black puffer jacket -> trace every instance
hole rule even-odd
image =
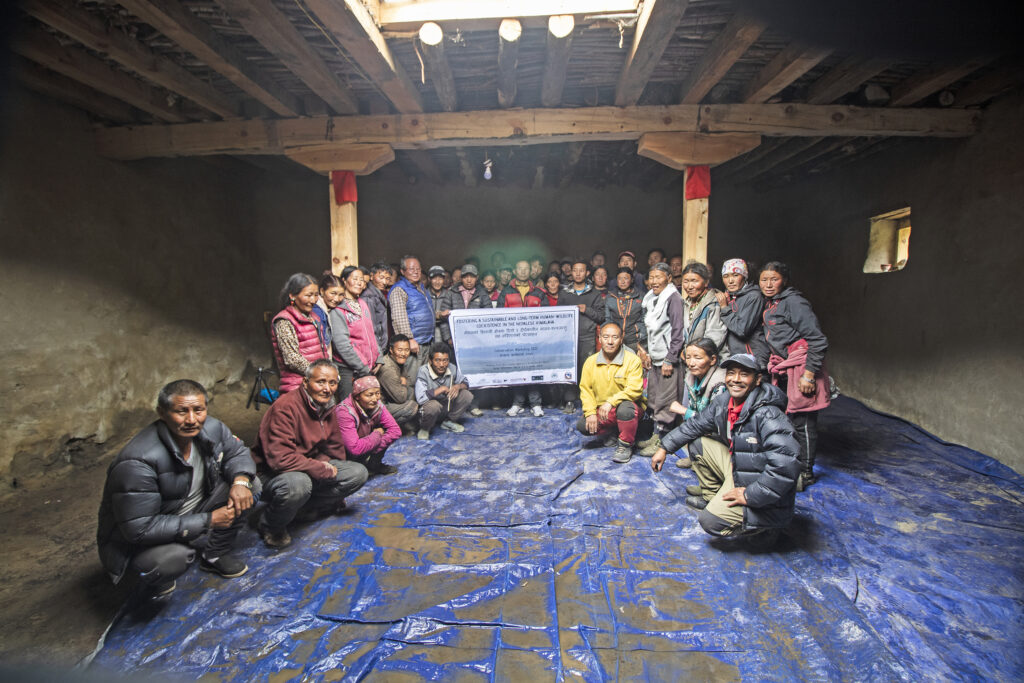
[[[210,529],[211,513],[177,514],[188,495],[192,479],[192,468],[186,464],[166,425],[158,420],[144,429],[127,444],[109,466],[99,513],[97,544],[101,561],[115,582],[120,580],[132,556],[146,547],[177,542],[186,544]],[[205,467],[205,495],[209,496],[220,481],[232,481],[238,475],[256,476],[256,467],[248,447],[217,419],[208,417],[201,432],[193,441],[193,460],[198,452]]]
[[[440,312],[465,309],[475,309],[492,308],[490,296],[482,285],[477,284],[471,294],[468,307],[465,303],[460,289],[462,285],[455,285],[445,290],[445,297],[440,306]],[[451,344],[451,334],[449,322],[445,318],[445,322],[441,326],[442,338],[445,343]]]
[[[382,353],[386,353],[388,340],[388,313],[389,309],[387,296],[373,284],[369,284],[360,296],[368,305],[374,325],[374,331],[378,346]]]
[[[728,294],[728,304],[722,308],[721,319],[727,329],[726,341],[731,355],[748,353],[753,355],[762,369],[766,369],[769,356],[769,348],[765,340],[762,315],[764,307],[764,297],[757,285],[747,281],[736,294]]]
[[[828,348],[828,342],[808,301],[800,292],[790,286],[774,297],[766,300],[763,316],[765,338],[772,352],[783,358],[788,358],[788,347],[799,339],[805,339],[808,345],[805,369],[816,373],[821,369],[825,354]]]
[[[744,528],[784,528],[792,520],[795,503],[795,487],[800,468],[798,458],[799,448],[792,425],[785,414],[787,399],[784,393],[774,385],[762,384],[750,392],[730,435],[727,420],[730,396],[727,392],[714,397],[708,407],[667,434],[662,440],[662,447],[671,453],[702,436],[708,436],[731,445],[734,486],[745,488]]]

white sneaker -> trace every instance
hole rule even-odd
[[[474,407],[469,410],[469,414],[474,417],[479,417],[483,416],[484,412],[480,409],[476,407]]]
[[[532,413],[534,417],[544,417],[544,412],[541,406],[532,406]]]
[[[524,407],[517,405],[512,405],[505,414],[510,417],[516,417],[520,415],[520,414],[524,412]]]

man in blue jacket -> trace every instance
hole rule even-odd
[[[785,414],[786,395],[774,385],[762,384],[758,361],[751,354],[738,354],[723,362],[728,392],[717,395],[705,409],[664,436],[661,446],[652,458],[652,469],[659,472],[668,454],[700,439],[701,449],[690,448],[690,456],[701,487],[688,487],[687,505],[700,509],[698,521],[707,533],[717,536],[759,536],[758,542],[764,546],[770,545],[790,522],[794,514],[796,482],[800,469],[798,457],[799,447],[792,425]]]
[[[207,393],[200,383],[183,378],[167,385],[159,392],[157,410],[159,419],[145,428],[126,445],[109,466],[99,514],[97,541],[100,559],[116,584],[126,574],[135,574],[156,596],[166,595],[175,589],[176,580],[195,559],[197,549],[203,548],[199,568],[229,578],[240,576],[249,569],[243,561],[230,554],[238,533],[261,487],[249,449],[220,421],[207,415]]]

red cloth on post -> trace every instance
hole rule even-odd
[[[685,199],[688,200],[706,198],[710,196],[711,183],[710,178],[710,168],[706,165],[699,166],[689,166],[686,168],[685,187]]]
[[[331,180],[334,188],[335,202],[340,205],[350,202],[357,202],[357,190],[355,176],[352,171],[331,171]]]

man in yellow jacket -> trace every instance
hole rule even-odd
[[[639,420],[644,410],[643,388],[644,370],[639,357],[622,344],[623,338],[621,327],[614,323],[607,323],[600,330],[601,351],[587,358],[583,366],[579,384],[583,415],[576,424],[580,433],[605,436],[605,445],[616,445],[612,460],[617,463],[627,463],[631,458]]]

